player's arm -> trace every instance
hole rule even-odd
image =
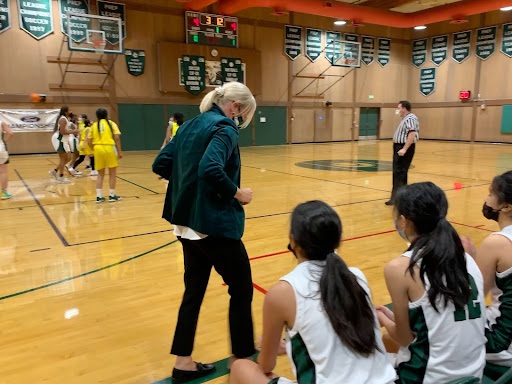
[[[113,136],[115,143],[118,155],[118,157],[120,160],[123,156],[123,154],[121,150],[121,141],[120,134],[114,134]]]
[[[166,135],[162,146],[161,149],[167,145],[171,139],[172,129],[172,124],[169,124],[167,127],[166,131]]]
[[[66,135],[68,134],[67,129],[67,120],[64,118],[60,118],[59,123],[59,131],[62,136]]]
[[[486,295],[494,285],[497,268],[502,255],[505,255],[510,252],[510,244],[509,240],[502,236],[494,235],[486,238],[482,243],[476,254],[476,261],[479,268],[482,273],[484,280],[484,291]]]
[[[4,139],[3,137],[4,142],[7,142],[12,138],[13,134],[13,133],[11,129],[8,125],[7,123],[3,122],[1,124],[1,128],[2,130],[5,134]]]
[[[414,339],[414,334],[411,332],[409,319],[408,296],[408,279],[412,279],[406,270],[409,264],[409,259],[404,257],[399,257],[390,261],[384,268],[385,281],[392,300],[393,308],[393,316],[388,316],[384,311],[377,311],[378,318],[381,326],[385,327],[391,338],[402,347],[408,346]]]
[[[275,367],[279,348],[282,338],[283,327],[288,323],[293,323],[295,319],[296,306],[294,290],[287,282],[281,281],[270,289],[265,297],[263,308],[263,333],[260,353],[258,357],[258,362],[262,370],[265,374],[269,374]]]

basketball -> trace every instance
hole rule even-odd
[[[37,103],[41,102],[42,98],[40,94],[35,93],[31,93],[30,96],[30,98],[33,103]]]

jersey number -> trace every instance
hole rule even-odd
[[[470,297],[467,306],[467,310],[469,319],[475,319],[481,317],[481,310],[480,303],[481,302],[477,301],[478,297],[478,290],[474,281],[473,277],[469,274],[470,286],[471,288],[470,293]],[[463,309],[458,309],[454,311],[454,317],[455,321],[463,321],[467,319],[466,312],[466,308],[461,308]]]

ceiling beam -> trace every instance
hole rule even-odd
[[[368,0],[363,3],[359,4],[361,5],[376,8],[384,9],[388,10],[415,2],[416,0]]]

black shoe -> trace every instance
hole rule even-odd
[[[390,206],[394,205],[393,201],[391,200],[390,200],[386,202],[385,201],[385,205]]]
[[[216,368],[213,364],[204,364],[196,362],[197,371],[192,371],[182,370],[174,368],[172,376],[172,382],[175,384],[185,383],[211,374],[215,372]]]

